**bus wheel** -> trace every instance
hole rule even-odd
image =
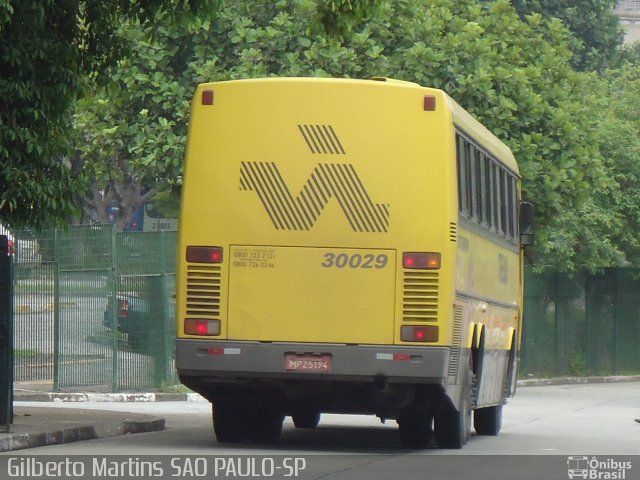
[[[438,413],[434,418],[435,438],[438,444],[441,448],[456,449],[460,449],[467,441],[469,437],[471,425],[471,411],[469,403],[468,396],[465,396],[459,411],[455,409],[453,405],[450,401],[446,401]]]
[[[251,439],[255,441],[269,443],[277,441],[281,434],[283,426],[284,416],[277,408],[268,406],[261,406],[254,411],[255,416],[249,420],[252,424],[250,428],[251,432]]]
[[[402,413],[397,420],[399,426],[399,430],[401,442],[404,447],[414,449],[423,449],[427,447],[432,437],[432,429],[433,417],[429,416],[426,412],[419,412],[410,410]]]
[[[229,442],[238,442],[244,439],[247,432],[247,423],[242,411],[237,405],[231,402],[223,401],[217,401],[212,404],[212,414],[214,430],[218,441],[222,443]]]
[[[478,435],[496,436],[500,432],[502,424],[502,405],[494,406],[476,409],[474,412],[474,428]]]
[[[319,423],[321,415],[319,411],[310,410],[308,411],[304,411],[298,412],[292,416],[293,422],[296,428],[312,429],[317,427]]]

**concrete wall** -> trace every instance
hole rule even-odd
[[[625,44],[631,44],[640,40],[640,0],[621,0],[617,2],[617,6],[615,12],[620,18],[622,24],[626,32],[625,40]]]

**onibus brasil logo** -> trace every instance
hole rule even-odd
[[[584,479],[611,480],[626,480],[626,472],[632,468],[632,462],[628,461],[622,461],[611,458],[601,459],[597,457],[581,456],[569,456],[567,461],[568,473],[569,479],[580,478]]]

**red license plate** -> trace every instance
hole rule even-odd
[[[287,371],[298,371],[316,373],[324,373],[331,372],[332,364],[332,358],[330,354],[315,355],[313,354],[297,354],[287,353],[285,356],[285,367]]]

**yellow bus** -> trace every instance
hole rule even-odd
[[[284,416],[291,416],[297,428],[315,428],[322,413],[370,414],[397,421],[403,446],[423,448],[433,439],[443,448],[461,448],[468,438],[472,421],[479,435],[496,435],[500,429],[503,403],[514,392],[518,345],[522,322],[523,272],[519,219],[520,183],[518,168],[510,150],[443,91],[391,79],[358,80],[303,78],[270,78],[201,84],[197,89],[191,110],[179,229],[176,363],[181,382],[211,400],[215,433],[219,441],[275,441],[281,434]]]

